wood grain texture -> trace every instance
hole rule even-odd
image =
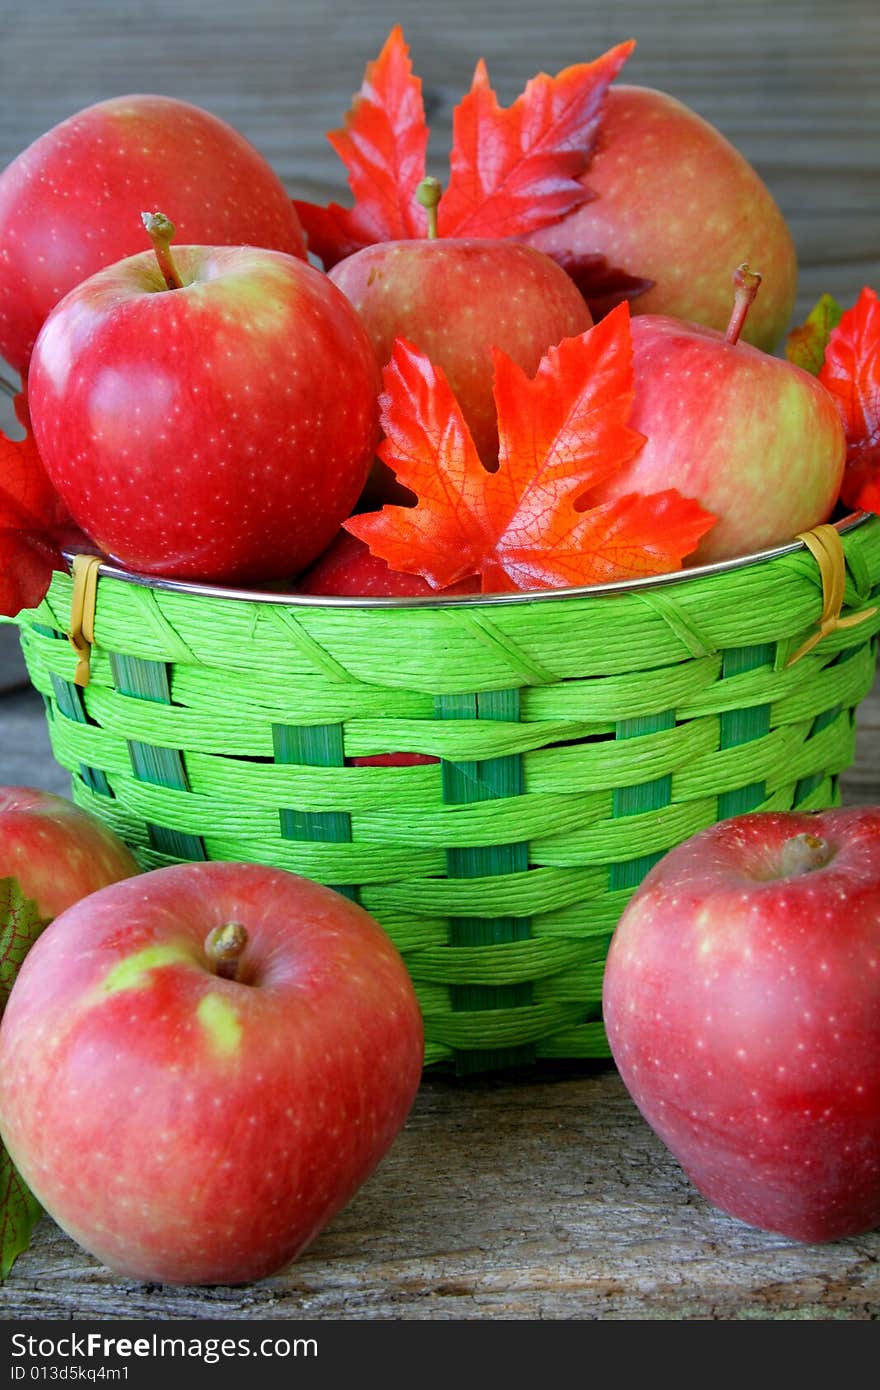
[[[452,109],[469,83],[475,60],[483,54],[502,101],[510,101],[536,69],[551,71],[591,58],[625,37],[636,36],[639,45],[625,72],[626,80],[669,90],[719,127],[760,170],[791,224],[802,263],[800,308],[809,308],[823,289],[848,299],[880,270],[877,217],[880,206],[880,90],[876,81],[880,44],[876,0],[741,0],[735,5],[695,0],[617,0],[613,6],[574,0],[473,5],[472,0],[398,0],[397,5],[368,0],[182,0],[114,0],[39,0],[26,6],[2,0],[0,167],[56,121],[97,100],[131,91],[159,91],[202,104],[240,128],[269,159],[293,194],[309,198],[346,197],[343,172],[323,133],[340,122],[367,60],[376,54],[393,22],[402,22],[423,82],[432,131],[432,170],[442,177],[450,144]]]
[[[292,193],[345,198],[341,171],[322,133],[339,122],[364,67],[395,20],[402,20],[425,84],[432,127],[434,172],[442,175],[454,102],[468,83],[475,57],[484,54],[503,101],[512,99],[529,73],[588,58],[630,34],[640,41],[627,78],[671,91],[718,125],[763,173],[791,224],[801,257],[799,313],[826,290],[850,302],[864,282],[880,283],[880,86],[880,21],[875,0],[742,0],[735,6],[691,0],[620,0],[612,6],[575,0],[497,4],[304,0],[106,2],[102,0],[42,0],[26,5],[0,2],[0,166],[56,120],[97,99],[134,90],[162,91],[204,104],[242,129],[274,164]],[[152,1288],[113,1277],[45,1220],[0,1296],[0,1316],[471,1319],[737,1319],[741,1318],[872,1319],[880,1316],[880,1234],[807,1248],[747,1228],[708,1207],[640,1119],[612,1069],[560,1066],[464,1083],[429,1077],[395,1149],[363,1190],[289,1273],[244,1290]],[[66,778],[50,759],[40,703],[31,692],[18,692],[0,702],[0,779],[66,790]],[[849,804],[880,802],[880,683],[860,711],[857,762],[843,781]],[[14,683],[21,671],[6,648],[7,681]]]
[[[583,1318],[600,1319],[873,1318],[880,1312],[880,1233],[809,1248],[753,1230],[708,1207],[652,1133],[640,1122],[617,1076],[612,1071],[561,1067],[499,1080],[424,1083],[407,1126],[383,1166],[289,1273],[247,1288],[170,1289],[115,1278],[43,1219],[32,1249],[19,1262],[3,1293],[3,1309],[9,1317],[150,1317],[475,1319]]]

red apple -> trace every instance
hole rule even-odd
[[[40,137],[0,174],[0,354],[24,374],[35,338],[50,309],[75,285],[100,269],[142,249],[139,214],[143,208],[174,207],[182,239],[193,244],[222,245],[254,244],[305,258],[305,242],[296,212],[278,176],[253,146],[229,125],[196,106],[163,96],[133,95],[106,100],[75,114]]]
[[[491,348],[496,345],[532,376],[548,347],[583,332],[593,324],[588,308],[570,278],[548,257],[521,243],[472,238],[430,238],[422,240],[386,242],[367,247],[335,265],[329,275],[361,314],[382,365],[389,362],[396,337],[404,336],[444,370],[482,458],[489,467],[497,466],[498,445]],[[391,487],[387,496],[399,501],[399,491]],[[380,503],[382,488],[372,501]]]
[[[297,585],[299,592],[312,595],[379,598],[400,597],[435,597],[479,592],[479,577],[469,577],[441,591],[436,590],[420,575],[392,570],[384,560],[373,554],[366,543],[342,529],[330,546],[300,578]]]
[[[95,818],[62,797],[35,788],[0,786],[0,878],[15,877],[22,892],[36,903],[41,917],[50,920],[82,898],[113,882],[136,874],[140,871],[131,853],[119,838]]]
[[[76,521],[98,547],[123,565],[144,573],[227,582],[267,581],[296,574],[323,550],[353,507],[366,479],[377,436],[379,375],[371,344],[350,302],[323,274],[290,255],[254,248],[175,247],[173,257],[162,239],[171,224],[156,215],[148,220],[158,248],[103,270],[74,289],[50,314],[35,345],[29,376],[29,400],[34,433],[46,470]]]
[[[795,300],[797,269],[794,243],[778,206],[756,171],[720,132],[683,104],[662,91],[617,84],[607,91],[599,148],[583,180],[595,196],[568,217],[528,238],[539,249],[564,259],[583,253],[603,254],[611,266],[654,282],[653,287],[633,300],[633,312],[669,315],[723,330],[728,318],[727,287],[735,267],[745,260],[762,268],[768,287],[744,331],[747,340],[769,351],[780,341],[788,325]],[[590,302],[595,314],[607,312],[619,298],[614,295]]]
[[[352,766],[375,767],[410,767],[436,764],[440,761],[436,756],[414,753],[396,752],[391,753],[357,756],[346,759],[346,763]]]
[[[384,1155],[404,1121],[419,1083],[424,1044],[420,1014],[406,970],[386,934],[366,912],[337,893],[282,870],[236,863],[198,863],[164,868],[95,893],[56,919],[27,956],[0,1027],[0,1126],[9,1153],[39,1201],[72,1237],[115,1270],[139,1280],[182,1283],[239,1283],[266,1276],[290,1262],[354,1193]]]
[[[720,1208],[754,1225],[804,1241],[832,1240],[880,1225],[880,831],[880,806],[815,813],[754,813],[719,823],[672,850],[649,872],[616,926],[603,982],[605,1023],[615,1062],[637,1106],[703,1194]]]
[[[801,369],[738,340],[739,328],[761,278],[742,267],[737,273],[737,299],[727,334],[662,316],[643,316],[632,319],[635,402],[628,423],[648,440],[636,457],[590,495],[590,501],[612,499],[634,491],[649,493],[671,488],[696,500],[719,519],[689,558],[691,565],[721,560],[785,543],[828,518],[838,497],[845,461],[845,437],[834,401],[818,380]]]

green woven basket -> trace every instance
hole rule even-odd
[[[18,617],[30,679],[45,698],[54,754],[73,775],[73,797],[127,839],[145,868],[203,858],[266,862],[300,872],[355,897],[383,924],[408,964],[424,1012],[428,1063],[452,1062],[462,1073],[547,1058],[608,1056],[599,1003],[609,936],[633,888],[663,851],[718,819],[752,809],[820,808],[838,800],[837,776],[854,758],[854,708],[872,685],[880,613],[848,628],[827,620],[818,646],[787,664],[818,624],[829,595],[813,555],[799,542],[761,556],[656,580],[542,594],[438,600],[318,600],[139,580],[107,566],[99,572],[90,683],[84,690],[71,682],[77,659],[68,641],[72,580],[58,574],[43,605]],[[868,609],[880,590],[880,520],[860,516],[840,526],[846,560],[845,614]],[[402,751],[434,755],[440,762],[416,766],[351,766],[347,758]]]

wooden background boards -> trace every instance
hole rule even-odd
[[[33,0],[28,6],[1,0],[0,16],[0,166],[54,122],[97,99],[132,91],[161,91],[203,104],[239,127],[270,159],[292,192],[308,197],[344,196],[343,175],[322,133],[339,123],[367,59],[375,55],[393,22],[402,21],[427,92],[435,173],[443,174],[453,105],[468,84],[474,61],[482,54],[505,103],[539,67],[554,72],[632,35],[640,41],[626,79],[670,90],[719,126],[761,170],[791,223],[801,258],[800,313],[826,289],[849,303],[864,283],[880,284],[880,17],[875,0],[742,0],[737,4],[639,0],[509,0],[504,3],[283,0],[144,0]],[[359,1195],[288,1274],[245,1290],[163,1290],[116,1279],[46,1222],[0,1294],[1,1316],[182,1316],[396,1318],[871,1318],[880,1315],[880,1234],[811,1248],[749,1230],[708,1207],[639,1118],[612,1069],[582,1065],[460,1083],[431,1076],[424,1084],[409,1123],[391,1155]],[[0,780],[67,790],[66,776],[51,762],[38,700],[19,687],[23,671],[7,637],[0,648],[7,694],[0,699]],[[857,763],[844,782],[847,802],[880,802],[880,687],[861,710]]]

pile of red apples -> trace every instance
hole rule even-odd
[[[408,498],[378,459],[380,371],[402,336],[445,371],[486,468],[498,467],[491,352],[497,346],[531,375],[550,346],[592,327],[590,308],[562,266],[587,248],[637,272],[648,288],[631,301],[635,399],[629,424],[647,439],[637,457],[605,483],[595,500],[675,488],[717,518],[689,562],[710,562],[784,543],[830,516],[838,495],[846,455],[842,424],[827,392],[806,371],[770,355],[789,321],[795,290],[795,251],[784,219],[756,172],[717,130],[665,93],[616,85],[607,91],[601,141],[588,171],[591,198],[570,215],[523,240],[453,237],[387,241],[355,252],[325,272],[310,264],[296,209],[272,169],[239,134],[206,112],[164,97],[109,100],[75,115],[37,140],[0,177],[0,354],[25,377],[34,434],[45,468],[78,527],[98,550],[123,566],[146,574],[238,585],[284,582],[309,592],[377,595],[433,592],[420,576],[396,574],[339,528],[354,510]],[[744,261],[758,273],[736,300],[732,276]]]

